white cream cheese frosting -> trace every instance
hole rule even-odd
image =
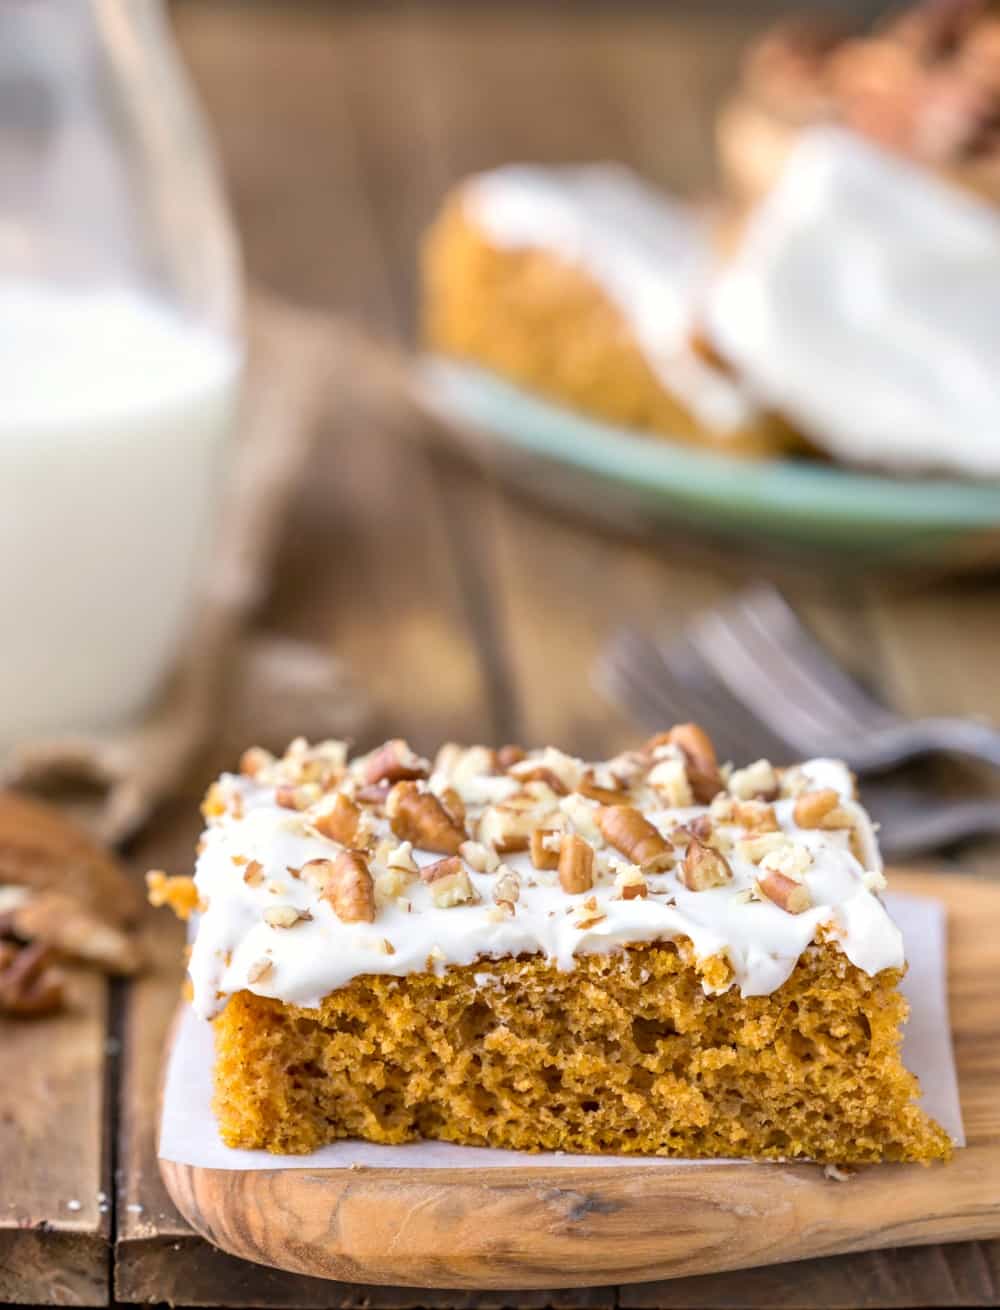
[[[755,209],[739,247],[707,296],[705,314],[710,337],[768,403],[800,426],[820,446],[841,459],[900,470],[940,470],[992,478],[1000,476],[1000,217],[987,205],[841,128],[819,127],[803,130],[773,189]]]
[[[709,225],[689,207],[668,199],[621,166],[609,165],[550,167],[515,165],[473,177],[461,190],[465,216],[499,248],[543,250],[581,270],[609,297],[629,325],[641,353],[666,390],[677,396],[702,423],[722,434],[740,429],[760,411],[746,390],[696,354],[691,343],[701,296],[708,282],[714,260]]]
[[[461,849],[473,899],[445,907],[435,901],[432,887],[415,874],[392,876],[391,863],[406,863],[409,853],[391,832],[381,807],[364,810],[369,865],[376,890],[373,922],[344,922],[302,870],[311,860],[327,860],[343,849],[312,827],[315,816],[329,809],[333,790],[302,798],[312,802],[299,811],[278,803],[283,761],[249,776],[226,774],[212,790],[209,823],[201,842],[194,880],[201,902],[189,962],[195,1010],[209,1018],[241,989],[311,1008],[354,978],[368,974],[404,975],[526,954],[539,955],[568,971],[581,954],[610,952],[635,943],[686,941],[699,962],[722,956],[729,964],[728,981],[746,995],[768,994],[781,986],[818,935],[834,938],[850,961],[870,975],[904,965],[901,936],[876,894],[884,882],[871,822],[854,797],[853,779],[844,764],[814,760],[782,774],[779,796],[753,805],[772,810],[773,831],[761,835],[732,816],[733,797],[724,790],[711,804],[693,805],[684,776],[685,756],[667,744],[651,757],[633,753],[618,760],[669,775],[666,792],[640,777],[627,798],[674,848],[675,867],[644,874],[603,841],[593,825],[598,803],[574,790],[580,777],[611,778],[617,761],[590,766],[551,750],[530,755],[520,770],[536,765],[565,781],[569,794],[557,794],[541,781],[528,784],[545,814],[544,825],[581,835],[596,848],[593,888],[583,893],[567,893],[557,871],[535,869],[528,851],[492,857],[492,872],[479,871],[490,808],[524,792],[526,784],[489,764],[491,753],[474,748],[453,775],[439,764],[417,788],[434,795],[459,794],[466,808],[465,826],[476,845]],[[732,874],[726,885],[691,891],[682,874],[691,825],[702,815]],[[760,881],[769,860],[792,873],[808,894],[809,908],[792,914],[760,893]],[[833,830],[800,826],[794,818],[801,793],[831,790],[850,825]],[[336,788],[348,795],[361,796],[365,760],[344,768]],[[515,905],[497,906],[498,881],[511,875],[520,885]],[[729,781],[736,796],[748,776],[776,776],[764,764]],[[645,894],[624,900],[622,882],[641,879]],[[412,849],[417,868],[441,859],[440,853]],[[299,760],[310,758],[303,743],[295,744]],[[753,838],[773,852],[762,858]],[[467,767],[478,750],[482,767]]]

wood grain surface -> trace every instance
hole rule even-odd
[[[294,0],[181,0],[173,6],[181,44],[217,139],[252,278],[296,302],[351,315],[370,330],[404,345],[415,336],[415,243],[448,185],[466,172],[511,160],[623,159],[657,182],[699,194],[711,183],[711,116],[748,34],[786,5],[656,5],[627,1],[572,6],[480,3],[317,4]],[[604,755],[634,739],[636,727],[593,692],[593,659],[614,624],[639,620],[674,629],[760,571],[749,554],[714,555],[682,537],[645,544],[556,515],[401,432],[382,409],[346,404],[333,416],[287,526],[275,586],[257,617],[260,632],[319,641],[350,662],[382,709],[371,736],[400,732],[425,751],[443,739],[557,741],[578,753]],[[981,1241],[888,1250],[626,1286],[511,1293],[339,1284],[251,1264],[213,1248],[186,1223],[162,1186],[155,1159],[155,1094],[164,1033],[180,984],[179,937],[164,915],[149,918],[154,967],[123,996],[121,1019],[108,1017],[104,988],[82,993],[79,1028],[4,1026],[0,1031],[3,1090],[0,1120],[0,1300],[101,1305],[108,1297],[108,1243],[113,1237],[114,1295],[121,1301],[245,1307],[612,1307],[710,1310],[1000,1305],[1000,1243]],[[808,619],[853,670],[908,712],[978,713],[1000,721],[1000,591],[996,578],[889,589],[876,578],[834,579],[803,568],[781,579]],[[231,760],[209,751],[185,795],[162,813],[130,854],[134,868],[188,869],[198,827],[197,798],[212,773]],[[1000,842],[984,841],[934,859],[937,866],[997,876]],[[19,1135],[21,1089],[43,1100],[59,1087],[51,1134]],[[937,764],[919,775],[932,786],[998,790],[989,774]],[[112,1129],[106,1132],[102,1094],[105,1037],[124,1039],[122,1075],[111,1072]],[[251,736],[255,707],[236,703],[226,737]],[[80,1050],[89,1052],[71,1089],[62,1084],[65,1051]],[[102,1214],[95,1196],[111,1184],[112,1165],[119,1174],[111,1213]]]
[[[109,1297],[111,1239],[110,1198],[112,1188],[106,1124],[107,1033],[109,990],[104,979],[84,969],[67,969],[67,993],[71,1000],[65,1011],[39,1020],[0,1020],[0,1300],[69,1305],[104,1305]]]
[[[1000,963],[1000,889],[964,878],[913,875],[896,877],[893,886],[938,897],[948,906],[949,987],[967,1147],[944,1167],[886,1166],[861,1169],[845,1184],[834,1183],[817,1166],[733,1164],[700,1169],[677,1166],[594,1169],[530,1167],[507,1170],[309,1169],[226,1171],[160,1161],[161,1174],[177,1206],[196,1230],[229,1253],[282,1268],[339,1280],[479,1288],[585,1286],[707,1273],[881,1247],[1000,1237],[1000,1012],[995,1003],[995,976]]]

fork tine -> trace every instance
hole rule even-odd
[[[804,751],[813,751],[832,738],[854,736],[889,716],[887,711],[870,701],[865,717],[858,719],[838,699],[841,688],[852,684],[813,643],[778,593],[758,590],[727,607],[705,615],[692,630],[695,644],[720,677],[740,699],[745,700],[773,729],[779,726]],[[816,670],[821,661],[834,670],[826,683],[820,680]],[[859,689],[844,692],[846,700],[856,700],[864,694]],[[811,653],[813,669],[808,670]]]
[[[756,598],[739,599],[728,611],[717,616],[718,622],[709,621],[708,626],[721,646],[720,658],[727,659],[727,667],[733,672],[753,661],[755,676],[766,679],[775,692],[783,692],[779,702],[786,712],[789,706],[808,724],[813,732],[845,732],[851,728],[851,720],[834,697],[829,695],[822,683],[810,682],[799,663],[800,644],[798,624],[780,602],[780,609],[771,605],[774,597],[766,596],[762,608]]]
[[[631,629],[615,635],[603,652],[597,671],[604,689],[651,730],[686,719],[696,719],[714,739],[721,758],[743,761],[765,754],[778,761],[787,755],[787,745],[777,742],[746,709],[734,701],[730,693],[708,672],[691,647],[682,650],[682,643],[674,643],[669,654],[657,642]],[[684,671],[685,652],[689,668]]]
[[[632,629],[622,629],[613,636],[600,655],[596,672],[599,685],[614,701],[620,704],[647,730],[655,731],[687,717],[689,706],[676,698],[676,683],[658,678],[650,669],[651,663],[648,650],[648,638]]]
[[[692,632],[692,639],[704,659],[730,690],[775,731],[778,727],[801,750],[808,752],[829,735],[829,724],[794,695],[788,679],[779,673],[769,651],[755,642],[755,635],[716,613],[705,615]]]
[[[749,615],[759,631],[771,632],[781,654],[790,662],[794,662],[802,683],[809,686],[818,698],[824,699],[842,714],[853,719],[854,728],[864,731],[871,727],[873,716],[895,717],[838,664],[808,630],[787,600],[776,588],[760,584],[738,598],[737,605],[744,614]]]
[[[798,711],[836,734],[871,730],[872,723],[889,718],[889,711],[870,698],[824,651],[802,625],[793,609],[776,588],[760,586],[751,589],[719,613],[731,636],[729,650],[734,659],[743,659],[741,652],[754,656],[756,665],[763,664],[784,689],[782,700],[792,702]]]

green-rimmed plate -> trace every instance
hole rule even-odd
[[[480,454],[543,497],[630,527],[694,526],[711,536],[757,542],[764,546],[818,550],[855,559],[876,557],[885,562],[971,567],[1000,563],[1000,483],[894,477],[794,459],[751,462],[639,435],[633,431],[597,422],[529,394],[487,372],[437,357],[419,362],[419,387],[423,403]]]

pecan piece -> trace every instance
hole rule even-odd
[[[734,801],[732,812],[733,821],[738,825],[743,827],[749,832],[756,833],[779,832],[779,827],[773,805],[761,800]]]
[[[572,894],[590,890],[593,885],[594,852],[587,842],[576,834],[569,834],[562,839],[559,856],[558,873],[560,884],[565,892]]]
[[[362,812],[358,805],[342,793],[338,793],[331,807],[323,813],[314,816],[311,821],[311,826],[322,835],[342,845],[352,847],[358,845],[358,830]]]
[[[420,879],[429,885],[433,902],[439,908],[448,908],[475,900],[476,894],[462,861],[456,856],[448,856],[420,869]]]
[[[530,782],[542,782],[558,796],[563,796],[569,794],[569,789],[564,782],[552,769],[542,765],[525,762],[515,766],[508,770],[509,774],[523,784]]]
[[[726,859],[717,851],[699,841],[696,837],[691,837],[679,875],[681,880],[689,890],[697,892],[724,885],[732,880],[732,871]]]
[[[447,855],[457,855],[462,844],[469,837],[463,826],[455,822],[435,795],[421,788],[416,781],[403,781],[396,784],[389,793],[387,808],[392,831],[401,841],[408,840],[417,848]]]
[[[615,789],[599,784],[596,780],[592,771],[586,771],[576,789],[581,795],[605,805],[620,805],[626,801],[625,791],[624,787]]]
[[[658,872],[672,867],[674,860],[672,848],[659,831],[635,807],[624,805],[598,807],[595,816],[596,824],[605,840],[633,863],[638,865],[646,872]]]
[[[841,806],[839,793],[831,788],[804,792],[797,798],[793,812],[794,821],[801,828],[830,830],[845,829],[854,827],[854,821],[848,812]]]
[[[357,851],[342,851],[334,860],[328,862],[329,867],[321,895],[342,922],[374,922],[376,912],[374,883],[364,855]]]
[[[278,904],[264,909],[263,917],[268,926],[274,928],[289,929],[295,926],[300,922],[309,921],[313,918],[308,910],[302,909],[290,904]]]
[[[769,869],[758,879],[757,888],[762,895],[788,913],[799,914],[811,908],[812,902],[810,894],[804,884],[773,869]]]
[[[696,802],[706,805],[724,788],[713,743],[707,733],[698,724],[688,723],[674,726],[667,734],[668,743],[678,746],[685,758],[689,783]]]
[[[429,763],[415,754],[403,739],[391,739],[369,755],[364,763],[363,778],[365,784],[372,785],[386,781],[393,783],[405,780],[426,779],[429,774]]]
[[[539,870],[553,870],[558,868],[561,833],[554,829],[535,828],[531,835],[530,843],[531,859],[535,868]]]

